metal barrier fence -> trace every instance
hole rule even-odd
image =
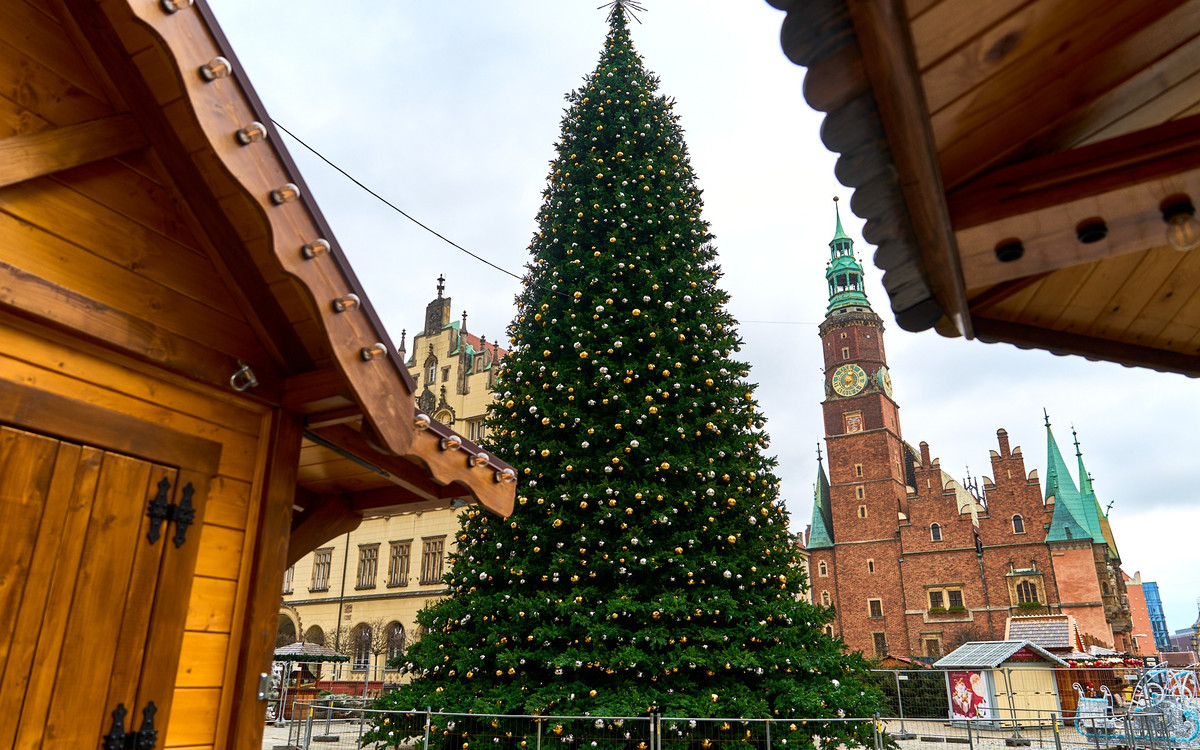
[[[1011,747],[1045,750],[1173,750],[1182,746],[1169,738],[1163,715],[1147,713],[1063,721],[1057,712],[1017,712],[1016,721],[979,718],[963,720],[894,717],[798,719],[687,718],[654,714],[636,717],[490,715],[378,710],[334,705],[330,700],[297,705],[285,748],[345,750],[396,748],[423,750],[656,750],[795,750],[799,747],[832,750],[847,746],[835,737],[862,729],[863,744],[878,750],[1004,750]]]

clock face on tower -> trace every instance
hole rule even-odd
[[[890,373],[886,366],[881,366],[877,374],[878,381],[880,386],[888,397],[892,397],[892,382],[890,377]]]
[[[858,393],[866,386],[867,376],[864,370],[858,364],[845,364],[835,370],[832,380],[832,387],[837,394],[845,397],[852,396]]]

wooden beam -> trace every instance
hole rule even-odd
[[[363,418],[363,410],[356,405],[310,414],[305,421],[306,428],[313,429],[335,425],[361,422]]]
[[[1200,356],[1069,333],[980,317],[976,317],[976,333],[981,340],[1005,342],[1019,346],[1047,350],[1057,354],[1070,354],[1083,356],[1089,359],[1115,362],[1128,366],[1144,367],[1163,372],[1175,372],[1191,377],[1200,377]]]
[[[283,410],[277,410],[265,421],[262,439],[265,453],[262,480],[254,485],[259,490],[253,515],[258,525],[247,528],[247,554],[253,556],[252,573],[247,592],[249,599],[243,622],[233,624],[234,630],[243,634],[237,666],[233,676],[235,696],[228,739],[218,738],[217,744],[229,747],[254,747],[261,744],[264,701],[258,698],[259,674],[270,674],[271,656],[277,630],[280,593],[289,550],[289,534],[292,523],[299,453],[303,433],[299,417]]]
[[[338,424],[316,429],[307,430],[310,436],[316,436],[336,449],[359,459],[384,474],[388,481],[413,493],[423,499],[453,498],[459,496],[441,485],[431,480],[427,469],[406,458],[383,454],[358,431],[344,424]],[[464,474],[466,468],[464,456]]]
[[[321,369],[302,373],[288,377],[283,383],[282,405],[292,411],[307,413],[313,410],[314,405],[322,402],[349,401],[349,390],[346,385],[344,377],[336,367],[326,367]]]
[[[357,528],[363,519],[362,515],[355,511],[349,498],[344,495],[326,495],[293,519],[287,553],[287,566],[293,565],[305,555],[336,536],[350,532]]]
[[[444,509],[449,505],[445,499],[426,500],[400,487],[385,487],[353,493],[349,497],[352,509],[364,517],[379,517],[389,513],[427,511]],[[464,498],[469,497],[469,492],[464,488],[460,488],[460,493]]]
[[[961,334],[969,338],[973,335],[955,237],[952,232],[938,156],[912,47],[910,33],[902,0],[846,0],[864,66],[893,159],[899,174],[904,198],[921,254],[921,272],[942,309]]]
[[[122,113],[74,125],[70,125],[33,133],[13,136],[0,140],[0,188],[97,161],[118,156],[148,146],[148,141],[131,114]]]
[[[1097,196],[1131,186],[1177,176],[1200,168],[1200,114],[1114,139],[1026,161],[985,174],[948,194],[947,201],[954,229],[958,231]]]
[[[976,295],[970,298],[969,302],[972,312],[976,313],[991,306],[999,303],[1049,275],[1049,272],[1043,272],[997,284],[988,288]]]

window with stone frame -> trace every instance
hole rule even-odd
[[[314,553],[313,569],[310,584],[310,592],[328,591],[332,558],[333,547],[317,549]]]
[[[360,623],[351,632],[351,642],[353,646],[352,671],[364,671],[371,665],[371,656],[372,634],[370,626],[365,623]]]
[[[873,645],[875,656],[879,657],[883,657],[887,655],[888,645],[886,633],[880,632],[876,632],[872,634]]]
[[[824,561],[820,561],[818,565],[818,573],[819,577],[828,577],[828,564]]]
[[[282,592],[284,595],[293,593],[293,585],[295,569],[295,565],[291,565],[285,572]]]
[[[961,584],[954,585],[936,585],[927,587],[927,594],[930,611],[935,614],[945,612],[965,612],[965,603]]]
[[[1022,580],[1016,584],[1017,600],[1018,604],[1035,604],[1040,602],[1037,584],[1029,580]]]
[[[926,635],[922,637],[924,656],[936,658],[943,656],[940,636]]]
[[[390,549],[387,587],[402,587],[408,584],[412,540],[390,541]]]
[[[883,614],[882,599],[868,599],[868,615],[872,618],[883,618]]]
[[[359,545],[359,555],[356,585],[356,589],[375,589],[378,566],[379,543]]]
[[[831,602],[830,592],[826,590],[821,592],[821,604],[826,607],[830,606]]]
[[[386,635],[387,641],[386,661],[389,662],[403,654],[406,646],[406,634],[403,625],[397,621],[393,621],[387,625]],[[389,666],[389,669],[397,669]]]
[[[420,583],[425,586],[442,582],[445,536],[433,538],[424,538],[423,543],[423,550]]]
[[[942,541],[942,532],[941,525],[937,523],[932,523],[930,526],[930,533],[931,541],[938,542]]]
[[[1019,514],[1014,514],[1012,517],[1013,534],[1025,534],[1025,525],[1023,517]]]

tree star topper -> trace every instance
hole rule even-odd
[[[614,14],[621,10],[625,10],[628,16],[641,23],[637,17],[635,12],[644,12],[645,8],[642,4],[641,0],[614,0],[597,7],[599,8],[609,8],[608,20],[611,22]]]

